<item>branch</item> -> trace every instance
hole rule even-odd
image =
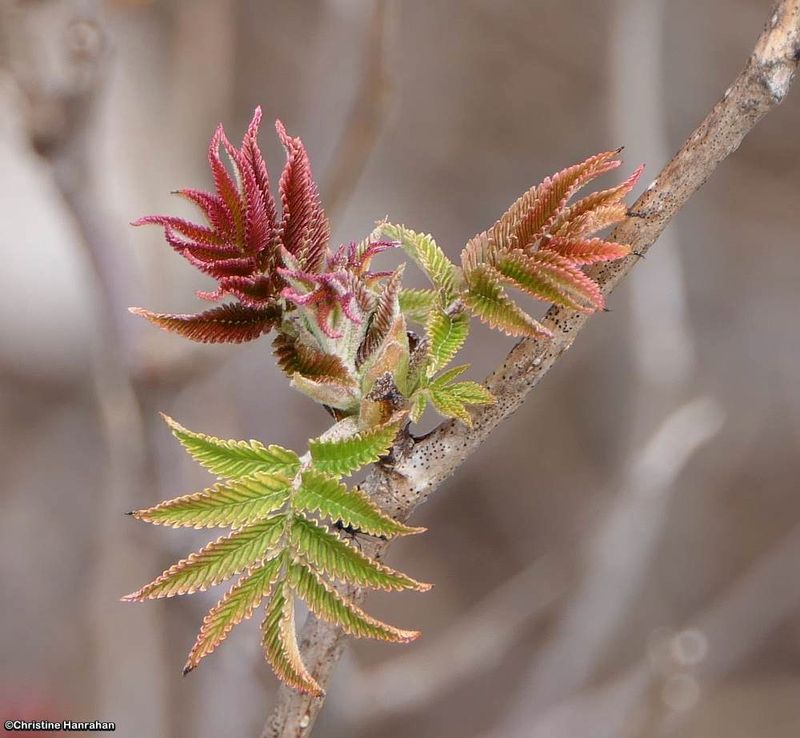
[[[631,244],[637,254],[645,254],[673,217],[712,174],[720,163],[737,149],[748,132],[786,96],[800,58],[800,0],[784,0],[778,4],[745,67],[698,128],[637,201],[630,217],[616,229],[612,240]],[[362,488],[383,508],[403,521],[476,450],[496,426],[517,410],[526,397],[571,345],[589,318],[585,315],[553,306],[543,320],[554,336],[548,340],[521,340],[507,356],[501,367],[487,377],[486,384],[499,402],[474,414],[474,425],[471,429],[450,420],[422,439],[406,436],[397,443],[391,463],[374,466]],[[264,728],[263,738],[304,738],[308,736],[324,700],[302,695],[281,687],[278,706]],[[325,687],[344,646],[344,637],[338,628],[309,617],[301,633],[303,660],[318,683]],[[632,270],[639,259],[633,256],[592,270],[605,295],[610,293]],[[386,545],[365,547],[366,553],[382,555]]]

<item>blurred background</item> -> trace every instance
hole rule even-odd
[[[330,422],[323,411],[286,387],[264,340],[241,347],[192,345],[160,332],[125,311],[130,304],[174,312],[196,310],[194,291],[210,284],[161,242],[159,228],[132,230],[129,221],[148,213],[189,214],[172,189],[209,186],[206,145],[218,121],[238,140],[257,104],[305,140],[339,241],[360,238],[383,216],[432,233],[453,259],[470,236],[491,224],[518,194],[550,173],[600,150],[625,144],[625,172],[646,161],[645,187],[740,71],[769,13],[769,0],[438,0],[434,2],[195,0],[1,0],[0,10],[0,245],[4,275],[0,303],[0,575],[2,586],[0,709],[4,718],[115,720],[121,737],[257,736],[273,702],[277,685],[257,645],[258,618],[241,626],[200,669],[183,679],[180,668],[216,592],[135,606],[117,601],[206,540],[209,532],[169,531],[134,522],[122,513],[205,486],[210,478],[186,458],[156,415],[162,409],[191,428],[224,437],[257,438],[299,449]],[[648,256],[518,413],[414,517],[429,533],[393,546],[389,563],[437,586],[431,593],[370,597],[370,611],[425,634],[410,647],[355,642],[341,663],[314,735],[329,738],[501,738],[787,737],[800,736],[800,335],[800,90],[794,90],[684,208]],[[513,342],[477,326],[465,353],[478,380],[500,361]],[[284,157],[269,125],[260,136],[275,181]]]

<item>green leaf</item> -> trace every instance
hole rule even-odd
[[[420,389],[411,397],[411,409],[408,415],[412,423],[418,423],[426,408],[429,397],[428,393],[426,389]]]
[[[454,398],[465,404],[472,405],[483,405],[496,403],[496,399],[492,393],[482,385],[472,381],[465,381],[455,384],[451,384],[446,387],[446,391]]]
[[[175,436],[194,459],[204,467],[219,477],[230,479],[240,478],[259,471],[274,474],[282,474],[291,478],[297,473],[300,464],[298,456],[294,452],[275,445],[266,447],[256,440],[247,441],[223,440],[200,433],[189,431],[171,418],[161,414]]]
[[[339,538],[324,530],[316,523],[300,518],[294,518],[290,535],[292,546],[306,561],[317,569],[340,581],[351,584],[386,590],[414,589],[420,591],[426,591],[431,585],[420,583],[369,558]]]
[[[343,410],[351,411],[358,407],[358,401],[357,386],[349,383],[345,384],[325,378],[315,380],[309,379],[297,372],[291,379],[292,387],[312,398],[315,402],[335,408]]]
[[[205,618],[195,643],[190,652],[184,670],[184,675],[195,668],[204,657],[211,653],[223,642],[234,626],[245,620],[250,618],[263,599],[268,596],[280,573],[285,557],[279,554],[262,565],[252,568],[245,574],[240,579],[208,613]]]
[[[285,579],[277,585],[268,606],[262,626],[262,644],[267,659],[279,678],[290,686],[304,693],[320,697],[324,691],[308,672],[302,661],[296,637],[294,607],[294,599]]]
[[[444,383],[445,374],[430,386],[430,396],[435,408],[444,416],[456,418],[465,423],[468,427],[472,427],[472,419],[466,407],[468,405],[477,405],[492,404],[496,402],[496,398],[484,387],[476,382],[468,381],[452,384]]]
[[[123,601],[138,601],[172,596],[202,591],[235,575],[261,561],[278,542],[285,526],[285,516],[280,515],[235,531],[230,535],[220,538],[172,566],[156,579],[136,592],[124,597]]]
[[[406,643],[416,639],[420,633],[416,631],[402,630],[372,618],[357,606],[347,601],[311,569],[294,564],[290,567],[289,576],[291,584],[296,593],[317,617],[340,626],[348,634],[357,637],[367,637],[391,642]]]
[[[467,291],[463,296],[464,303],[473,314],[491,327],[499,329],[511,336],[550,337],[552,333],[524,312],[510,300],[499,283],[499,275],[487,266],[481,266],[472,271]]]
[[[366,494],[357,488],[349,489],[344,483],[313,470],[303,471],[301,485],[293,499],[293,508],[307,512],[318,512],[332,521],[338,521],[375,536],[385,536],[404,535],[422,532],[424,529],[406,526],[394,520],[379,509]]]
[[[291,481],[284,476],[257,472],[240,479],[215,485],[201,492],[183,496],[161,503],[154,507],[133,512],[133,517],[155,524],[177,527],[207,528],[225,526],[238,527],[265,517],[283,506],[289,500]]]
[[[434,387],[442,387],[451,383],[456,378],[468,370],[470,365],[466,364],[465,365],[461,365],[449,369],[443,372],[438,376],[431,380],[430,386]]]
[[[397,424],[388,424],[341,439],[324,441],[318,439],[310,441],[309,446],[313,467],[319,471],[336,476],[345,476],[368,464],[376,461],[390,449],[398,430]]]
[[[399,294],[399,302],[401,311],[410,319],[418,323],[423,324],[426,322],[428,315],[434,304],[437,296],[435,290],[425,289],[417,289],[407,288],[401,290]]]
[[[430,389],[431,402],[439,413],[446,417],[454,418],[459,420],[469,427],[472,427],[472,419],[463,402],[456,398],[445,389]]]
[[[430,312],[426,327],[426,331],[429,342],[429,357],[428,372],[429,376],[448,364],[462,347],[469,333],[469,317],[464,311],[449,315],[439,308],[435,308]]]
[[[417,233],[401,225],[383,223],[377,228],[383,236],[399,242],[408,255],[416,262],[429,278],[433,285],[443,292],[447,301],[453,296],[460,278],[457,268],[447,257],[430,235]]]

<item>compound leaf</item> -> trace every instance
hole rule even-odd
[[[466,364],[450,368],[442,373],[431,381],[431,387],[442,387],[451,383],[456,378],[468,370],[470,365]]]
[[[493,404],[497,401],[492,393],[482,385],[472,381],[466,381],[448,385],[445,389],[452,397],[467,405],[480,405]]]
[[[620,162],[617,158],[618,150],[595,155],[580,163],[567,168],[548,178],[522,195],[486,234],[489,242],[495,245],[500,252],[515,249],[523,249],[529,246],[540,236],[547,231],[575,191],[593,179],[619,166]]]

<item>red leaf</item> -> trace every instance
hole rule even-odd
[[[170,314],[156,313],[140,308],[129,308],[131,313],[143,317],[163,329],[202,343],[240,343],[253,340],[268,332],[274,326],[276,319],[276,312],[273,308],[257,309],[235,304],[226,304],[198,314]]]
[[[244,276],[236,276],[224,277],[219,280],[221,290],[236,297],[244,304],[254,307],[261,307],[273,301],[277,292],[274,278],[270,275],[263,275],[259,274],[252,277]]]
[[[599,238],[587,239],[571,239],[558,236],[545,240],[541,247],[541,251],[552,251],[559,254],[576,264],[590,264],[598,262],[617,260],[630,254],[630,245],[603,240]]]
[[[211,140],[208,153],[208,159],[215,185],[218,192],[227,217],[222,226],[225,235],[239,243],[243,240],[244,229],[242,207],[236,184],[221,160],[219,154],[219,148],[221,144],[227,149],[231,146],[227,139],[223,127],[219,124]]]
[[[276,121],[276,131],[286,151],[287,161],[280,179],[279,188],[283,210],[283,217],[281,235],[284,247],[297,258],[304,270],[318,272],[323,264],[327,249],[330,232],[328,220],[322,208],[306,151],[300,139],[288,136],[282,122]]]
[[[194,189],[181,189],[174,193],[193,203],[201,210],[208,221],[218,233],[227,233],[230,229],[229,217],[224,203],[221,198],[217,195]]]
[[[578,309],[585,312],[603,309],[605,304],[604,297],[597,283],[594,281],[570,260],[552,251],[539,251],[527,257],[536,267],[539,274],[547,277],[557,289],[561,291],[566,298],[573,300],[578,304]]]
[[[182,218],[171,216],[145,216],[133,222],[132,225],[137,226],[148,224],[154,224],[163,226],[179,233],[183,236],[188,238],[195,243],[209,245],[219,245],[223,243],[222,239],[210,228],[192,223]]]
[[[268,261],[275,262],[278,233],[278,227],[275,201],[271,192],[268,171],[257,142],[257,137],[262,115],[261,108],[257,106],[252,120],[244,137],[237,161],[242,175],[243,194],[247,205],[248,242],[253,251],[257,253],[268,252]]]

